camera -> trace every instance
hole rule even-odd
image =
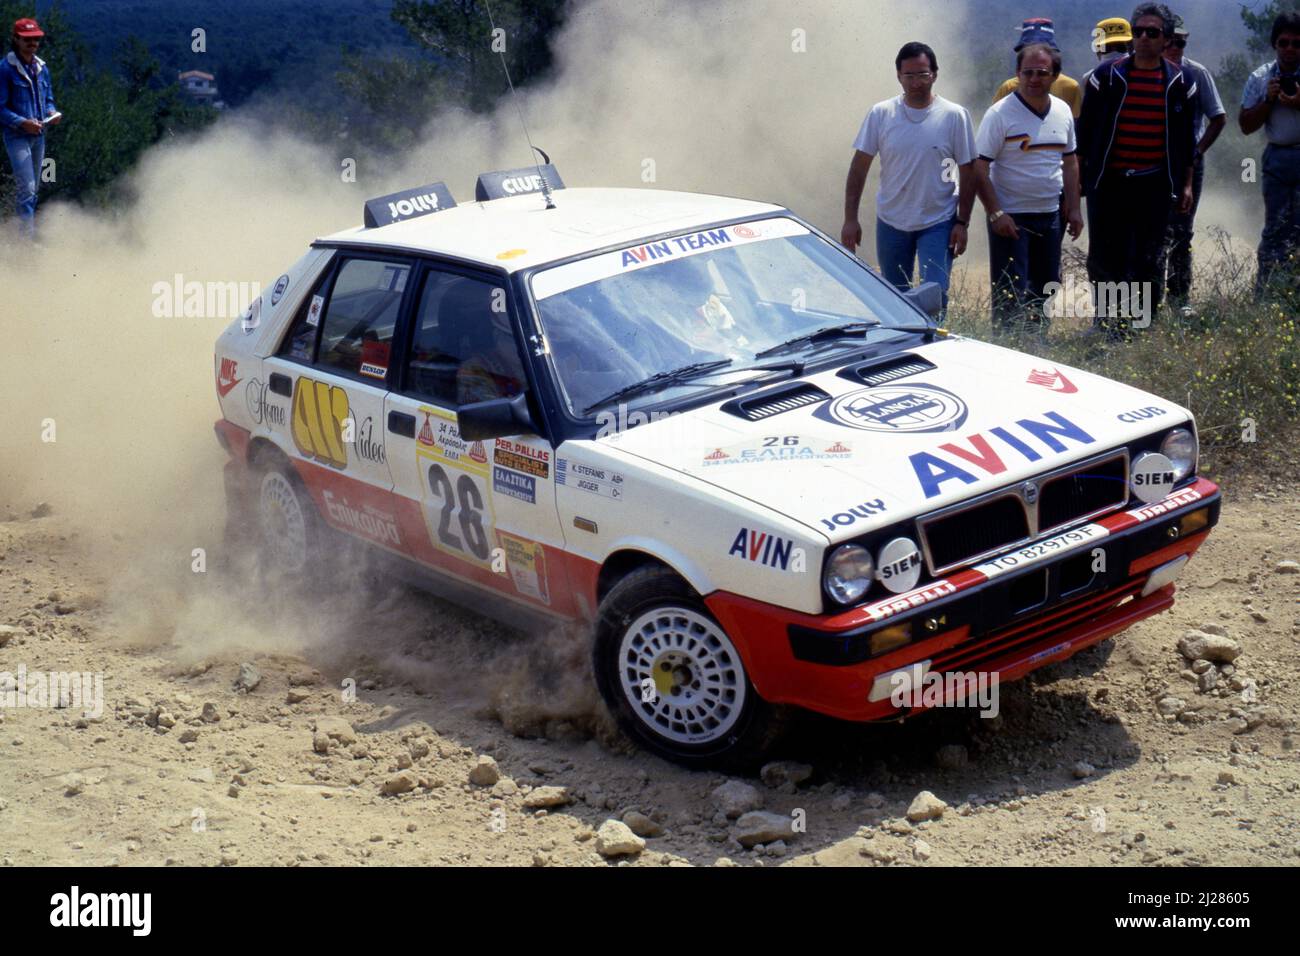
[[[1295,75],[1280,75],[1280,87],[1282,92],[1288,96],[1294,96],[1300,88]]]

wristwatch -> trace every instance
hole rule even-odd
[[[990,223],[994,223],[1006,214],[1003,210],[999,210],[991,214],[988,218]]]

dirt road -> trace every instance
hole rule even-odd
[[[1300,753],[1294,749],[1300,664],[1300,538],[1300,506],[1282,493],[1238,491],[1224,503],[1222,524],[1183,575],[1176,608],[1068,661],[1001,689],[998,719],[950,710],[892,726],[855,727],[818,719],[803,720],[777,757],[788,761],[749,781],[684,770],[633,750],[611,733],[584,673],[584,651],[570,638],[520,636],[414,591],[354,591],[272,603],[213,554],[204,569],[154,577],[125,557],[92,560],[76,527],[58,512],[32,518],[35,502],[14,502],[0,529],[0,671],[14,691],[22,668],[29,705],[0,709],[0,854],[5,865],[468,864],[555,865],[953,865],[994,864],[1251,865],[1300,863]],[[49,671],[102,675],[103,713],[84,715],[86,701],[58,708],[31,689]],[[748,850],[737,841],[736,813],[752,807],[798,821],[794,838]],[[1230,665],[1194,665],[1179,652],[1179,640],[1195,628],[1226,636],[1241,652]],[[923,790],[947,804],[939,817],[908,823],[908,809]],[[610,819],[625,819],[646,838],[643,851],[626,854],[628,835],[597,831]]]

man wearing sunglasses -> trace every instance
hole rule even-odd
[[[1099,65],[1088,81],[1079,127],[1080,151],[1085,157],[1084,191],[1087,196],[1090,239],[1088,272],[1094,283],[1094,299],[1098,308],[1097,327],[1111,340],[1126,338],[1132,325],[1128,318],[1110,314],[1107,307],[1120,297],[1102,294],[1101,283],[1126,283],[1130,316],[1152,316],[1163,295],[1163,278],[1159,273],[1160,257],[1171,212],[1187,213],[1192,207],[1195,138],[1193,103],[1199,92],[1193,75],[1162,57],[1168,40],[1174,35],[1175,20],[1167,5],[1142,2],[1131,17],[1135,53]],[[1140,308],[1134,308],[1135,293],[1141,296]]]
[[[1198,92],[1192,103],[1196,140],[1193,182],[1193,199],[1191,209],[1185,213],[1176,213],[1171,216],[1161,257],[1160,275],[1165,276],[1167,267],[1166,290],[1169,303],[1186,309],[1192,281],[1192,245],[1194,222],[1202,191],[1204,175],[1204,156],[1226,126],[1226,114],[1213,77],[1207,67],[1183,55],[1190,35],[1181,17],[1176,17],[1174,35],[1165,50],[1166,59],[1193,74]]]
[[[1060,52],[1042,42],[1023,47],[1017,56],[1018,89],[986,110],[977,134],[976,187],[988,214],[993,323],[994,333],[1009,331],[1021,322],[1045,328],[1043,305],[1048,284],[1059,282],[1062,217],[1072,238],[1077,239],[1082,230],[1074,121],[1068,104],[1049,92],[1062,67]]]
[[[62,117],[55,107],[49,70],[36,53],[44,34],[34,19],[25,18],[15,21],[11,41],[11,50],[0,64],[0,124],[3,128],[3,139],[15,177],[17,189],[17,209],[20,235],[34,236],[36,200],[45,150],[44,134],[46,127],[58,124]]]
[[[1263,294],[1274,272],[1284,268],[1289,256],[1300,247],[1300,89],[1296,78],[1300,67],[1300,13],[1288,12],[1278,16],[1272,25],[1271,43],[1278,57],[1254,71],[1245,85],[1239,122],[1243,133],[1250,134],[1263,127],[1268,141],[1264,154],[1262,187],[1265,206],[1265,224],[1258,251],[1258,270],[1255,291],[1257,299]]]

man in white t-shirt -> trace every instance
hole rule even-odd
[[[1043,43],[1023,47],[1018,57],[1019,90],[994,104],[983,116],[976,138],[978,158],[975,165],[976,187],[989,215],[990,268],[992,283],[994,332],[1007,331],[1018,316],[1045,329],[1044,308],[1047,284],[1060,281],[1060,236],[1062,207],[1071,239],[1077,239],[1083,230],[1074,122],[1068,104],[1048,92],[1061,67],[1060,53]]]
[[[974,136],[968,111],[932,93],[938,72],[936,55],[927,45],[908,42],[896,56],[896,70],[904,95],[875,104],[865,118],[857,138],[845,189],[845,218],[840,241],[853,252],[863,240],[858,211],[870,166],[879,155],[882,179],[876,199],[876,239],[880,273],[901,291],[910,287],[915,264],[919,258],[921,282],[937,282],[943,290],[945,308],[952,260],[966,250],[967,228],[975,196],[973,186]]]

